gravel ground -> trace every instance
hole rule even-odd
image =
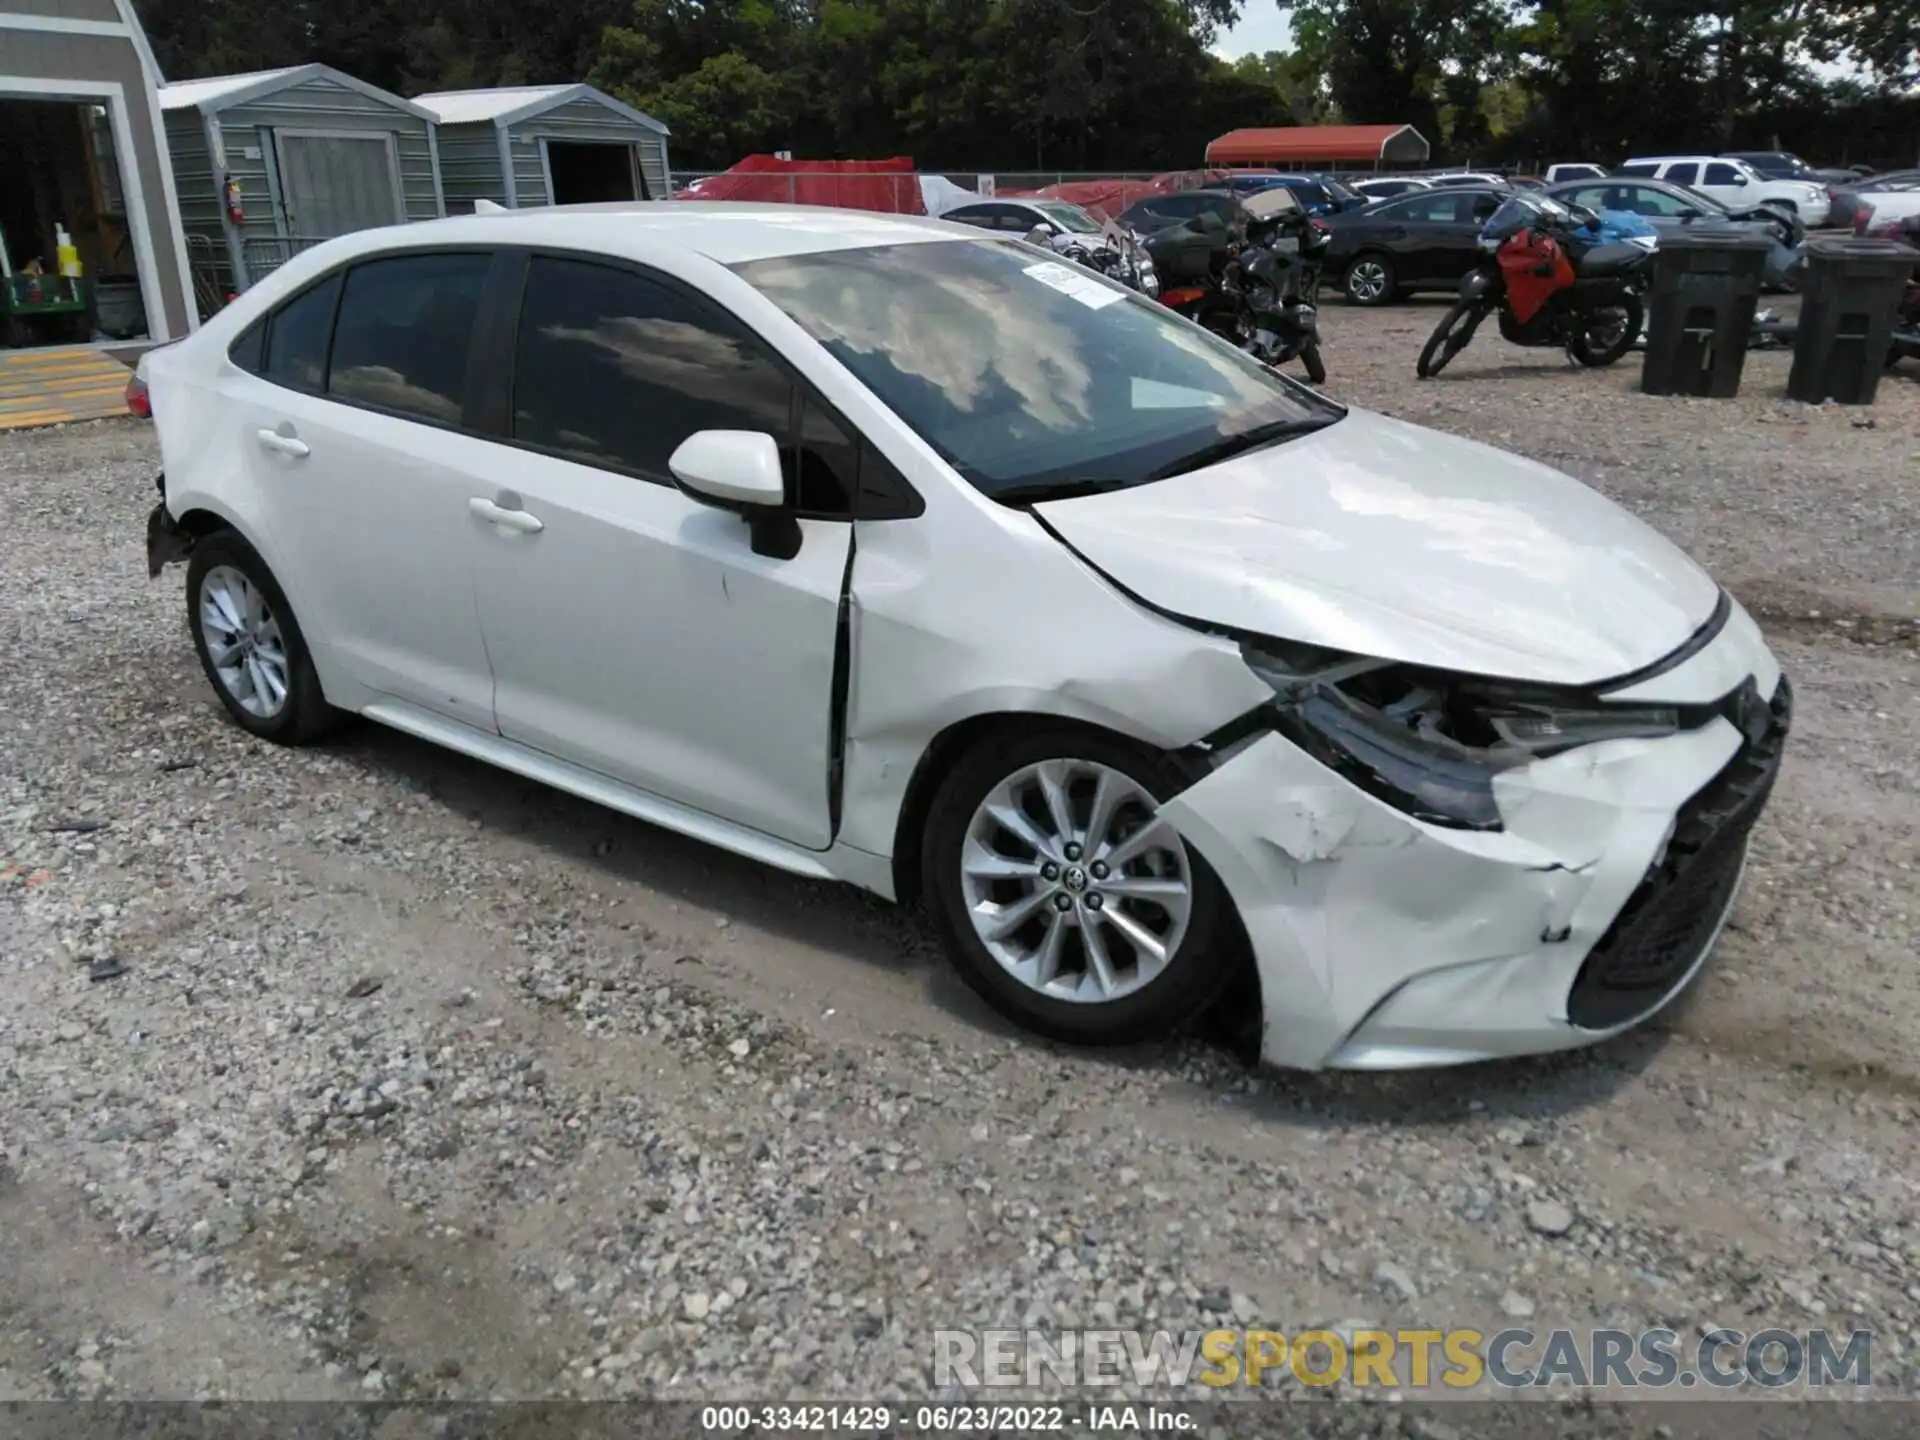
[[[1345,399],[1508,445],[1573,471],[1652,519],[1718,572],[1765,622],[1798,687],[1799,723],[1734,922],[1702,984],[1660,1027],[1579,1055],[1414,1077],[1258,1076],[1200,1037],[1117,1054],[1072,1053],[1007,1031],[950,978],[919,921],[844,890],[794,880],[366,725],[306,753],[260,745],[223,720],[184,635],[179,570],[149,584],[141,545],[156,456],[149,427],[126,420],[0,438],[0,1317],[0,1398],[931,1397],[932,1331],[977,1326],[1474,1325],[1871,1327],[1874,1384],[1887,1394],[1919,1390],[1920,1218],[1916,1213],[1916,756],[1920,756],[1920,383],[1891,380],[1870,412],[1782,402],[1786,357],[1755,354],[1736,402],[1643,398],[1634,363],[1596,374],[1483,339],[1436,382],[1415,383],[1412,361],[1439,307],[1326,311],[1333,390]]]

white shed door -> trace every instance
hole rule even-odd
[[[327,238],[400,222],[395,158],[391,138],[384,133],[369,135],[313,134],[279,131],[275,138],[282,202],[291,236],[303,239]]]

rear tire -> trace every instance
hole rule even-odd
[[[1313,339],[1303,347],[1300,357],[1310,381],[1317,385],[1324,384],[1328,373],[1321,354],[1318,341]]]
[[[1569,353],[1583,366],[1601,368],[1614,364],[1631,349],[1640,332],[1643,320],[1643,309],[1637,296],[1627,293],[1617,305],[1604,307],[1596,315],[1616,310],[1624,313],[1624,322],[1616,334],[1610,327],[1605,342],[1596,341],[1590,329],[1583,329],[1569,341]]]
[[[1355,258],[1348,266],[1343,277],[1342,288],[1349,302],[1364,306],[1381,306],[1392,302],[1397,296],[1397,274],[1391,257],[1381,252],[1367,252]]]
[[[205,674],[233,720],[250,733],[278,744],[307,744],[336,727],[345,716],[325,701],[305,640],[285,596],[259,553],[236,532],[224,529],[197,541],[188,563],[186,591],[189,628]]]
[[[923,846],[923,889],[961,978],[995,1010],[1028,1030],[1056,1040],[1092,1045],[1131,1043],[1168,1035],[1213,1004],[1233,976],[1237,929],[1224,888],[1206,862],[1158,814],[1158,805],[1186,786],[1188,777],[1163,756],[1091,728],[1056,723],[1027,733],[987,739],[961,759],[932,801]]]
[[[1476,301],[1459,300],[1448,311],[1427,341],[1417,363],[1417,374],[1420,379],[1430,378],[1440,373],[1460,351],[1468,345],[1484,314]]]

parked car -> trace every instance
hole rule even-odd
[[[1604,178],[1608,171],[1602,166],[1581,162],[1553,164],[1547,167],[1543,178],[1548,185],[1552,185],[1572,181]]]
[[[1920,175],[1905,179],[1877,177],[1853,192],[1850,210],[1853,227],[1856,231],[1863,231],[1920,214]]]
[[[1142,236],[1193,219],[1208,213],[1217,215],[1231,228],[1244,228],[1245,213],[1238,196],[1228,188],[1207,188],[1145,196],[1115,218]]]
[[[1773,248],[1769,254],[1766,277],[1769,287],[1777,290],[1794,288],[1806,230],[1793,213],[1772,205],[1736,212],[1701,193],[1662,181],[1612,177],[1601,181],[1568,183],[1551,187],[1545,193],[1565,204],[1578,205],[1597,212],[1627,212],[1643,217],[1661,231],[1698,225],[1745,231],[1766,236]]]
[[[1377,200],[1386,199],[1415,191],[1423,191],[1433,188],[1428,180],[1416,177],[1377,177],[1347,180],[1348,186],[1370,203]]]
[[[964,204],[942,212],[939,218],[981,228],[1025,236],[1037,227],[1054,234],[1099,235],[1102,229],[1100,222],[1079,206],[1063,201],[1044,199],[1007,198]]]
[[[1475,171],[1465,171],[1442,174],[1431,174],[1426,177],[1431,185],[1437,187],[1460,186],[1503,186],[1508,183],[1505,176],[1495,172]]]
[[[350,713],[794,873],[927,900],[958,970],[991,1004],[1036,1031],[1086,1043],[1163,1034],[1247,977],[1267,1062],[1309,1067],[1401,1068],[1579,1046],[1645,1021],[1693,980],[1727,920],[1783,748],[1791,692],[1754,621],[1679,548],[1593,490],[1530,459],[1332,402],[1099,276],[1041,267],[1012,239],[902,216],[696,202],[486,214],[357,232],[299,254],[179,344],[144,357],[165,473],[149,530],[150,565],[186,560],[186,616],[209,685],[236,725],[264,741],[302,743]]]
[[[1230,186],[1237,194],[1245,195],[1282,187],[1286,188],[1309,215],[1325,217],[1346,210],[1359,208],[1367,202],[1366,198],[1332,176],[1298,173],[1274,172],[1233,177]]]
[[[1768,179],[1741,160],[1709,156],[1675,156],[1633,158],[1615,170],[1619,176],[1660,179],[1698,191],[1733,209],[1748,209],[1762,200],[1775,200],[1792,207],[1810,229],[1825,223],[1830,204],[1825,186],[1813,181],[1793,179]]]
[[[1742,161],[1762,176],[1769,178],[1812,178],[1814,171],[1804,160],[1791,152],[1777,151],[1722,152],[1722,157]]]
[[[1388,199],[1328,220],[1331,236],[1323,273],[1337,280],[1349,301],[1364,305],[1382,305],[1413,291],[1453,288],[1477,263],[1479,229],[1495,212],[1508,191],[1484,187],[1443,186]]]

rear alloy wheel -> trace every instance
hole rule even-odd
[[[193,549],[187,572],[188,618],[202,666],[231,717],[250,733],[281,743],[298,744],[318,737],[337,723],[341,713],[327,704],[292,610],[257,551],[233,531],[222,531],[200,540]]]
[[[1343,283],[1346,297],[1354,303],[1366,306],[1384,305],[1394,298],[1396,290],[1395,270],[1391,259],[1382,254],[1370,253],[1356,258],[1346,270]]]
[[[1170,763],[1091,731],[1061,730],[981,749],[961,764],[936,800],[925,849],[927,890],[946,924],[949,944],[964,979],[1001,1013],[1044,1035],[1085,1043],[1122,1043],[1165,1034],[1213,1001],[1229,974],[1228,956],[1217,940],[1227,899],[1212,872],[1159,811],[1160,800],[1182,783]]]

